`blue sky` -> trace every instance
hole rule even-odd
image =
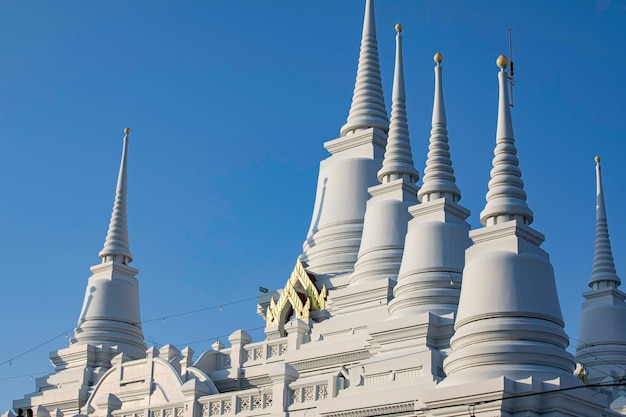
[[[0,364],[70,329],[76,324],[88,276],[104,241],[113,201],[124,126],[132,127],[130,148],[129,213],[131,248],[139,274],[143,320],[214,306],[225,307],[144,324],[144,334],[151,341],[191,347],[199,353],[234,330],[264,327],[253,301],[225,304],[257,296],[259,287],[282,288],[300,252],[311,218],[319,161],[327,156],[322,143],[336,138],[347,116],[356,73],[364,0],[243,0],[96,2],[0,1],[0,37],[3,41],[0,80],[0,274],[5,316],[0,322]],[[618,273],[625,270],[626,220],[620,213],[626,202],[623,171],[626,161],[624,112],[626,53],[626,1],[608,0],[559,2],[378,0],[376,14],[383,83],[389,108],[396,22],[404,24],[405,68],[410,129],[415,163],[422,174],[428,145],[433,87],[433,53],[444,53],[444,86],[452,156],[464,205],[472,211],[471,224],[476,227],[484,202],[495,139],[497,96],[497,55],[508,52],[507,26],[513,27],[516,82],[513,121],[528,201],[535,214],[534,227],[547,236],[543,248],[551,254],[568,334],[576,338],[581,300],[590,273],[595,225],[594,155],[601,154],[610,231]],[[33,377],[49,372],[48,351],[68,346],[63,336],[0,367],[0,411],[11,408],[11,400],[35,389]],[[251,331],[258,341],[263,331]]]

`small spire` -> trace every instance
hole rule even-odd
[[[431,133],[428,157],[423,179],[423,185],[418,194],[418,198],[423,202],[431,201],[431,199],[448,196],[455,202],[461,200],[461,193],[457,186],[449,150],[449,144],[443,91],[442,74],[443,69],[441,65],[444,56],[439,52],[434,55],[434,60],[436,64],[434,69],[435,75],[435,83]]]
[[[607,218],[604,199],[601,175],[600,156],[595,156],[596,166],[597,193],[596,206],[596,234],[594,252],[594,257],[591,277],[589,281],[589,286],[594,289],[600,288],[599,282],[607,282],[612,283],[611,286],[616,287],[620,285],[621,281],[616,272],[609,236]]]
[[[508,75],[505,69],[508,65],[508,59],[502,55],[495,61],[501,70],[498,75],[499,79],[499,103],[495,155],[492,161],[493,167],[490,173],[489,190],[486,196],[487,203],[480,215],[480,222],[486,226],[505,221],[516,219],[521,221],[525,224],[531,224],[533,220],[533,213],[526,203],[526,196],[519,166],[519,161],[515,144],[507,89]]]
[[[601,168],[600,164],[601,160],[600,156],[595,156],[596,168],[596,190],[597,194],[596,205],[596,220],[607,220],[603,191],[601,175]]]
[[[420,177],[414,166],[411,149],[406,108],[406,100],[403,65],[402,42],[402,24],[396,24],[396,59],[395,64],[391,119],[385,154],[381,168],[378,173],[378,180],[382,183],[389,182],[401,178],[405,178],[412,183],[416,183]]]
[[[366,0],[366,5],[358,69],[352,102],[347,122],[341,129],[341,137],[360,129],[378,128],[386,132],[390,126],[384,101],[378,53],[373,0]]]
[[[99,253],[99,257],[103,263],[112,260],[116,261],[118,256],[120,257],[119,262],[126,264],[132,262],[132,256],[129,249],[128,229],[127,220],[127,159],[130,128],[126,127],[124,131],[123,149],[116,190],[115,200],[108,231],[103,248]]]

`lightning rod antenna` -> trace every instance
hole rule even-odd
[[[514,105],[513,86],[514,88],[514,68],[513,53],[512,32],[512,28],[510,27],[506,29],[508,29],[509,39],[509,47],[510,69],[509,81],[510,95],[510,106],[513,107]]]

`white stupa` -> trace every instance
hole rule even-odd
[[[404,238],[410,216],[407,208],[417,203],[417,182],[419,175],[413,164],[407,117],[402,47],[402,25],[396,24],[396,55],[391,118],[385,154],[378,176],[379,184],[368,189],[371,198],[367,202],[361,243],[355,268],[349,279],[349,286],[343,290],[336,291],[333,300],[342,313],[354,311],[361,311],[368,308],[381,308],[386,312],[386,305],[392,297],[392,290],[398,275],[404,247]]]
[[[458,204],[461,194],[455,183],[455,178],[450,157],[443,92],[442,67],[443,55],[438,52],[435,56],[435,84],[430,143],[423,185],[418,193],[421,203],[410,207],[408,211],[411,216],[408,226],[397,284],[393,291],[393,298],[388,306],[389,316],[383,323],[370,325],[370,332],[376,344],[380,345],[382,353],[410,349],[416,350],[415,360],[424,365],[423,377],[431,381],[440,381],[445,376],[442,370],[444,357],[449,348],[459,297],[466,249],[471,243],[469,236],[470,225],[465,221],[470,212]]]
[[[574,367],[573,357],[565,350],[569,341],[565,332],[552,268],[547,254],[539,246],[545,237],[530,227],[534,216],[527,204],[514,139],[507,89],[508,75],[505,70],[509,61],[502,55],[498,60],[500,89],[496,143],[486,206],[480,217],[484,228],[472,231],[470,235],[474,244],[467,252],[460,300],[454,335],[451,342],[452,352],[445,362],[446,383],[465,382],[504,376],[515,380],[531,376],[552,379],[558,376],[571,377]]]
[[[208,350],[196,353],[190,347],[168,345],[146,348],[141,327],[138,284],[129,246],[126,213],[128,129],[126,133],[114,208],[100,263],[92,268],[80,317],[69,347],[50,353],[54,371],[36,381],[34,391],[13,402],[13,408],[33,408],[34,417],[372,417],[386,416],[443,417],[457,416],[504,417],[617,417],[626,412],[626,396],[619,386],[588,387],[574,375],[574,357],[565,350],[568,345],[549,256],[540,246],[545,237],[530,226],[534,216],[527,204],[515,145],[507,92],[507,58],[499,57],[499,101],[496,143],[486,205],[479,218],[484,227],[471,231],[452,165],[443,95],[442,54],[435,54],[435,88],[429,151],[421,190],[411,151],[406,110],[401,26],[396,26],[396,59],[390,124],[387,118],[379,67],[373,0],[367,0],[356,84],[347,123],[340,129],[340,137],[323,145],[332,155],[321,162],[312,221],[301,253],[284,287],[260,296],[257,311],[265,323],[265,338],[256,341],[244,330],[233,330],[227,344],[217,341]],[[594,267],[583,310],[577,359],[586,367],[590,382],[620,384],[626,359],[626,311],[611,253],[598,163],[598,215]]]
[[[129,266],[132,259],[129,245],[127,215],[128,151],[130,129],[125,127],[121,161],[117,183],[114,205],[108,230],[103,249],[99,253],[101,263],[91,267],[92,276],[88,280],[85,297],[77,325],[71,338],[69,347],[49,353],[56,372],[36,380],[37,390],[23,399],[15,401],[15,408],[25,408],[43,404],[47,405],[50,411],[56,408],[64,410],[64,413],[78,413],[89,397],[92,388],[103,376],[111,366],[111,362],[116,355],[119,361],[146,358],[146,347],[142,331],[139,303],[139,286],[136,277],[138,270]]]
[[[465,257],[465,251],[470,245],[469,233],[470,227],[466,220],[470,212],[458,204],[462,194],[456,185],[450,152],[443,92],[442,67],[443,55],[438,52],[435,56],[435,83],[430,143],[423,184],[418,195],[421,203],[410,208],[412,219],[409,223],[404,252],[397,285],[394,290],[394,299],[390,302],[389,310],[392,317],[413,316],[428,312],[441,315],[449,315],[449,337],[451,333],[451,324],[457,309]]]
[[[320,163],[317,189],[311,224],[303,249],[301,258],[309,271],[330,288],[347,285],[346,281],[330,282],[330,278],[353,271],[360,245],[369,187],[378,184],[377,173],[381,166],[384,153],[389,125],[383,94],[379,63],[373,0],[367,0],[366,5],[357,75],[352,102],[347,122],[341,129],[341,137],[323,145],[332,155]]]
[[[596,176],[597,180],[596,197],[596,233],[592,272],[588,284],[591,289],[583,294],[585,300],[582,306],[580,322],[579,340],[576,350],[576,360],[584,366],[588,384],[614,383],[626,377],[626,330],[626,294],[619,289],[621,281],[616,272],[609,235],[601,173],[600,157],[596,157]],[[622,387],[615,387],[610,390],[613,409],[626,414],[626,393]]]
[[[117,350],[135,359],[145,357],[146,346],[141,328],[141,318],[139,308],[139,284],[135,276],[139,271],[129,266],[132,261],[128,239],[127,206],[128,149],[130,128],[126,128],[114,205],[109,227],[104,246],[99,255],[102,263],[91,268],[92,274],[88,282],[82,309],[74,335],[70,340],[70,345],[100,345],[117,346]]]

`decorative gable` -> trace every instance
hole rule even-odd
[[[311,277],[306,270],[298,257],[295,267],[282,292],[280,298],[276,302],[272,296],[266,315],[266,327],[273,327],[280,326],[281,329],[293,313],[297,319],[306,320],[310,319],[310,311],[325,310],[327,290],[324,284],[320,292]]]

